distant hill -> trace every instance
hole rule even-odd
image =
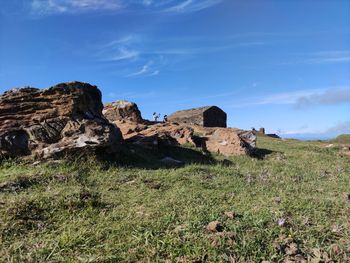
[[[331,141],[337,143],[350,144],[350,134],[342,134],[338,136],[334,139]]]

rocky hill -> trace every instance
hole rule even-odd
[[[127,147],[132,144],[156,150],[165,145],[170,146],[183,146],[189,144],[195,147],[199,147],[204,152],[211,152],[223,154],[227,156],[249,154],[255,149],[256,137],[252,132],[229,128],[210,127],[203,127],[209,121],[208,116],[213,119],[215,114],[224,116],[226,126],[226,114],[216,107],[204,108],[203,114],[204,121],[202,126],[196,123],[178,123],[171,121],[164,123],[155,123],[143,119],[137,106],[134,102],[119,101],[102,106],[101,93],[97,87],[86,83],[77,82],[61,83],[61,84],[42,90],[31,88],[16,89],[5,92],[0,98],[0,154],[4,156],[38,158],[36,159],[56,158],[73,152],[92,152],[96,150],[109,154],[117,153],[121,147]],[[180,116],[184,117],[186,115],[183,111]],[[193,110],[190,117],[193,117]]]

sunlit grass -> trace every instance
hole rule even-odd
[[[190,164],[180,168],[168,168],[151,169],[110,165],[92,160],[34,165],[27,163],[3,162],[0,168],[0,262],[201,262],[260,262],[264,260],[275,262],[286,260],[332,260],[340,262],[350,262],[350,204],[348,198],[350,191],[350,159],[341,155],[338,148],[325,148],[325,143],[315,142],[284,141],[259,137],[258,147],[272,151],[260,159],[246,156],[232,157],[230,165],[217,164]],[[209,233],[206,229],[207,223],[218,219],[224,227],[224,233]],[[233,219],[224,214],[230,210],[236,215]],[[224,159],[220,155],[215,159]]]

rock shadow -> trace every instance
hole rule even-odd
[[[100,154],[97,155],[98,159],[106,163],[108,167],[113,166],[121,166],[154,170],[157,169],[176,168],[191,164],[216,164],[217,160],[212,157],[210,153],[202,152],[196,149],[192,149],[188,147],[170,146],[163,145],[158,147],[157,149],[147,148],[137,145],[128,144],[123,146],[118,153],[112,155]]]
[[[256,148],[250,152],[249,155],[250,157],[261,160],[265,159],[265,157],[273,153],[277,153],[276,152],[271,150],[260,148]]]

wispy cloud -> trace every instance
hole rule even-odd
[[[160,74],[160,69],[167,66],[174,65],[180,61],[190,60],[200,55],[223,52],[231,49],[248,48],[251,46],[262,45],[265,43],[259,42],[246,42],[236,41],[235,43],[230,39],[218,39],[215,44],[210,41],[205,43],[201,37],[197,39],[193,38],[191,45],[188,44],[187,38],[183,39],[179,38],[175,40],[161,41],[142,35],[128,34],[126,35],[111,39],[105,43],[94,46],[95,52],[92,53],[101,61],[129,62],[128,67],[134,68],[134,72],[127,75],[128,77],[137,76],[154,76]],[[136,67],[140,68],[136,72]],[[200,45],[202,47],[196,47]]]
[[[135,50],[133,50],[123,47],[119,47],[115,52],[114,50],[112,55],[111,53],[111,56],[107,58],[104,59],[106,60],[112,61],[129,60],[135,59],[139,56],[139,52]]]
[[[314,64],[333,63],[339,63],[350,62],[350,51],[346,51],[329,51],[319,52],[312,55],[312,58],[308,59],[306,59],[306,63]]]
[[[307,64],[331,64],[346,63],[350,62],[350,51],[348,50],[333,50],[329,51],[326,51],[316,52],[308,54],[301,54],[297,57],[286,62],[280,63],[282,65],[286,65]]]
[[[31,5],[32,12],[35,14],[42,15],[65,14],[71,14],[88,12],[97,11],[113,11],[122,9],[124,7],[124,3],[120,0],[32,0]]]
[[[112,11],[127,10],[130,6],[135,6],[143,7],[147,10],[169,13],[184,13],[195,12],[217,5],[224,0],[204,0],[200,1],[194,0],[165,0],[161,1],[147,0],[96,0],[30,0],[32,13],[39,15],[73,14],[97,11]]]
[[[112,40],[109,42],[105,44],[101,45],[101,48],[110,48],[117,47],[121,45],[124,45],[129,44],[133,42],[137,39],[137,37],[133,35],[128,35]]]
[[[153,61],[150,61],[143,65],[141,69],[135,72],[128,75],[128,77],[143,76],[155,76],[159,74],[161,72],[157,69],[153,69],[152,67],[154,64],[154,62]]]
[[[196,12],[213,6],[218,4],[223,1],[221,0],[204,0],[200,1],[192,0],[187,0],[176,4],[164,10],[167,12],[192,12]]]

